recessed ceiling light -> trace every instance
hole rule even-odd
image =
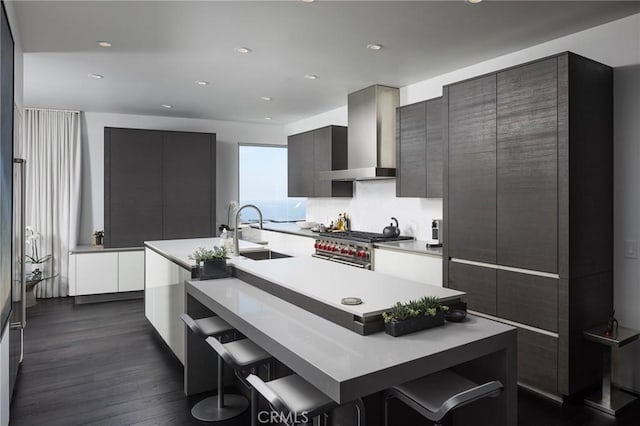
[[[89,75],[88,73],[88,77],[96,79],[103,79],[104,77],[103,75],[90,73]]]
[[[246,54],[251,52],[251,49],[250,49],[246,47],[236,47],[235,50],[237,53]]]
[[[365,46],[370,50],[377,51],[381,49],[382,49],[382,45],[374,43],[372,43]]]
[[[199,80],[195,81],[196,86],[197,85],[204,86],[209,85],[209,82],[207,81],[202,80]]]
[[[271,101],[272,99],[272,98],[267,96],[264,96],[260,97],[261,100],[266,101]]]
[[[482,2],[484,0],[465,0],[466,3],[473,4],[477,4]]]
[[[264,117],[265,120],[272,120],[272,117]]]
[[[304,78],[311,80],[315,80],[318,79],[318,76],[314,74],[308,74],[304,75]]]
[[[97,44],[101,47],[106,47],[104,48],[111,47],[112,47],[112,44],[110,42],[106,41],[97,41]]]
[[[170,109],[174,108],[174,106],[169,104],[163,104],[161,105],[163,108]]]
[[[306,3],[311,3],[315,2],[315,0],[301,0]]]

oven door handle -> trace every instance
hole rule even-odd
[[[351,262],[344,260],[327,256],[320,255],[316,254],[312,254],[312,257],[320,258],[325,260],[329,260],[334,262],[339,263],[364,269],[370,269],[370,263],[362,264]]]

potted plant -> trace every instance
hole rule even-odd
[[[51,258],[50,254],[41,257],[38,242],[40,238],[40,233],[29,226],[25,226],[26,240],[26,245],[30,247],[31,254],[26,254],[26,263],[30,264],[32,277],[36,277],[42,275],[42,271],[41,268],[44,269],[44,263]]]
[[[416,301],[410,301],[406,303],[397,302],[390,310],[382,314],[384,320],[386,333],[396,337],[417,331],[443,325],[445,320],[445,313],[449,308],[442,305],[437,297],[424,297]]]
[[[222,247],[214,246],[213,249],[209,249],[201,247],[197,249],[194,253],[189,256],[189,259],[195,260],[198,266],[199,273],[199,277],[201,280],[225,277],[228,276],[227,269],[227,257],[228,251],[226,247]]]
[[[93,235],[94,237],[94,242],[96,246],[98,246],[103,245],[104,239],[104,231],[102,230],[96,230]]]

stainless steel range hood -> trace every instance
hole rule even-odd
[[[338,181],[387,179],[395,177],[396,157],[396,109],[399,105],[399,89],[380,85],[375,85],[348,95],[348,169],[320,172],[320,179]]]

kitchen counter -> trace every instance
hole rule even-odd
[[[443,326],[396,338],[383,333],[366,336],[355,335],[351,332],[286,301],[235,278],[208,281],[187,281],[186,286],[187,297],[200,303],[187,303],[187,306],[204,306],[231,324],[237,330],[338,403],[344,403],[367,396],[404,382],[454,366],[466,363],[464,370],[478,381],[500,380],[505,387],[499,397],[482,401],[483,424],[516,425],[516,328],[496,322],[473,316],[463,323],[448,323]],[[188,345],[187,362],[185,368],[185,393],[190,394],[203,391],[206,386],[215,385],[209,374],[214,368],[210,351],[205,358],[200,345]],[[466,425],[474,422],[467,417],[478,414],[460,409],[455,420]]]
[[[144,250],[144,247],[137,247],[115,248],[105,248],[104,246],[86,245],[79,245],[70,250],[69,249],[69,254],[90,253],[116,252],[133,251],[140,251]]]
[[[444,301],[457,299],[465,293],[437,286],[428,285],[376,272],[311,257],[293,257],[266,261],[255,261],[248,259],[239,259],[234,262],[234,267],[264,280],[308,297],[339,310],[347,312],[361,319],[378,315],[387,310],[398,301],[404,302],[418,299],[424,296],[435,296]],[[341,305],[340,300],[346,297],[360,297],[364,302],[359,305]]]
[[[184,268],[190,270],[196,266],[196,262],[188,258],[194,251],[200,247],[211,248],[214,246],[222,246],[222,239],[216,237],[214,238],[180,239],[170,240],[146,241],[144,245]],[[243,240],[239,240],[239,244],[240,252],[248,252],[263,251],[267,249],[264,245],[258,244]]]
[[[276,223],[264,222],[263,225],[263,230],[270,231],[278,232],[313,238],[315,238],[319,235],[308,229],[302,229],[298,227],[295,223]],[[259,224],[255,223],[251,223],[250,227],[255,229],[259,229]]]
[[[399,241],[379,243],[375,243],[374,246],[378,248],[388,249],[406,252],[436,256],[442,257],[442,253],[443,251],[442,247],[426,247],[427,241],[415,240],[408,241]]]

